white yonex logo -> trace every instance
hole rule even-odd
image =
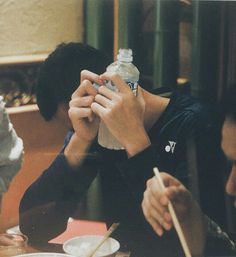
[[[165,149],[166,152],[170,152],[171,150],[171,153],[174,153],[175,145],[176,147],[176,142],[172,141],[168,141],[169,143],[170,144],[166,146]]]

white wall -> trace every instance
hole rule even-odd
[[[19,55],[42,53],[51,52],[55,47],[57,45],[62,42],[75,41],[82,41],[83,31],[83,15],[82,0],[0,0],[0,56]]]

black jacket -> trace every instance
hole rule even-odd
[[[176,254],[180,251],[178,241],[174,232],[167,233],[162,239],[158,238],[144,219],[141,208],[141,203],[147,180],[153,176],[153,167],[158,166],[160,171],[169,172],[185,184],[188,188],[193,184],[199,183],[200,203],[204,212],[219,223],[224,217],[224,190],[221,178],[221,172],[223,168],[224,159],[219,146],[219,130],[209,108],[201,104],[190,96],[174,93],[165,111],[148,133],[151,140],[151,146],[128,160],[125,151],[119,151],[104,149],[95,142],[92,146],[87,157],[78,170],[74,170],[69,167],[62,151],[47,170],[31,185],[25,193],[20,205],[20,230],[29,237],[31,242],[38,243],[47,241],[65,230],[68,218],[76,211],[79,202],[83,197],[94,178],[99,173],[101,181],[104,209],[104,220],[109,224],[117,221],[121,224],[115,235],[121,243],[122,247],[132,251],[136,257],[141,256],[146,257],[154,255],[157,250],[170,252],[173,257],[173,249],[169,247],[167,238],[175,242],[178,250],[174,250]],[[68,142],[73,132],[69,132],[65,140],[65,146]],[[197,176],[192,172],[197,170]]]

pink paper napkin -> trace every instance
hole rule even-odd
[[[85,235],[103,235],[106,233],[107,229],[106,224],[102,222],[93,221],[83,220],[77,220],[70,218],[68,222],[67,228],[65,232],[64,232],[55,238],[49,241],[49,243],[62,244],[67,240],[73,237]]]

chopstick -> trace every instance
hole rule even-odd
[[[168,209],[169,211],[174,224],[174,226],[178,235],[179,239],[185,255],[187,257],[192,257],[184,235],[178,219],[176,215],[175,211],[171,202],[169,201],[168,205]],[[161,188],[162,192],[163,191],[165,190],[165,186],[162,179],[160,175],[160,173],[157,167],[154,167],[153,170],[154,173],[156,178],[157,178],[158,183]]]
[[[100,247],[109,237],[116,229],[119,225],[119,223],[113,223],[100,241],[95,246],[89,253],[86,257],[92,257]]]

